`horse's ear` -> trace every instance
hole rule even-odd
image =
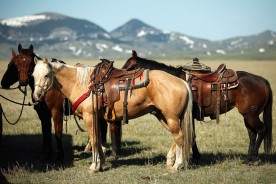
[[[22,45],[20,43],[18,46],[18,52],[21,53],[22,51]]]
[[[43,58],[45,59],[43,60],[46,65],[48,63],[48,59],[47,58]]]
[[[14,50],[12,48],[12,57],[15,58],[16,56],[16,54]]]
[[[32,54],[33,52],[33,45],[31,44],[29,48],[29,49],[31,52]]]
[[[34,62],[36,65],[38,61],[37,57],[34,57]]]
[[[136,59],[137,58],[137,54],[135,50],[132,50],[132,57]]]

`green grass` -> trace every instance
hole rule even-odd
[[[42,138],[40,121],[32,107],[25,107],[21,119],[18,124],[11,126],[3,119],[3,135],[0,147],[0,183],[6,182],[15,183],[108,183],[165,183],[245,183],[251,184],[256,183],[276,183],[276,143],[273,141],[272,151],[272,155],[265,155],[262,144],[259,152],[262,163],[258,166],[249,165],[244,163],[246,158],[249,139],[242,118],[236,109],[229,112],[225,115],[221,115],[220,123],[218,125],[214,120],[209,123],[196,122],[196,127],[197,141],[202,157],[197,165],[173,174],[167,173],[165,169],[166,155],[172,142],[172,137],[153,116],[147,115],[130,121],[128,125],[123,125],[123,144],[120,158],[115,161],[111,161],[107,160],[103,172],[92,174],[88,173],[88,169],[91,163],[91,154],[82,153],[88,137],[87,133],[76,133],[77,127],[73,119],[70,119],[67,124],[67,133],[65,132],[66,126],[64,124],[64,133],[63,140],[65,152],[65,158],[63,164],[52,162],[47,163],[43,161],[43,157],[40,152]],[[232,68],[236,70],[245,70],[263,76],[269,80],[273,91],[276,91],[276,78],[275,74],[276,62],[272,61],[249,61],[245,62],[239,61],[218,61],[214,62],[208,61],[201,61],[213,68],[217,67],[222,62],[226,63],[228,68]],[[10,103],[0,98],[3,108],[9,119],[16,120],[19,114],[20,107]],[[1,89],[0,93],[5,96],[17,101],[21,101],[23,96],[19,91],[6,91]],[[275,141],[276,135],[275,117],[276,108],[274,99],[273,114],[273,137]],[[1,79],[6,68],[7,62],[0,62],[0,75]],[[184,64],[190,61],[179,61],[168,61],[167,64],[175,65]],[[98,61],[80,61],[90,65],[95,65]],[[122,62],[114,62],[117,67],[122,66]],[[26,101],[30,102],[30,90],[28,90],[28,97]],[[84,123],[80,120],[80,125],[84,128]],[[53,135],[53,142],[55,147],[54,133]],[[70,61],[71,65],[76,61]],[[110,147],[107,153],[110,154]]]

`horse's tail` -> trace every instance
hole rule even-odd
[[[187,82],[183,81],[188,91],[188,98],[187,98],[185,107],[183,111],[183,115],[181,119],[181,127],[183,134],[184,144],[182,147],[183,151],[181,152],[183,153],[184,167],[187,168],[189,160],[190,150],[192,145],[194,133],[194,130],[192,122],[193,122],[192,111],[193,101],[192,92]]]
[[[264,138],[264,150],[266,154],[267,154],[271,153],[272,139],[272,113],[273,95],[272,90],[268,81],[267,80],[267,84],[269,89],[269,97],[268,102],[265,107],[264,110],[263,115],[263,119],[266,132],[266,134]]]

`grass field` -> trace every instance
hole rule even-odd
[[[103,172],[95,174],[89,174],[88,170],[91,154],[86,154],[82,152],[87,141],[87,133],[76,132],[77,128],[73,118],[68,121],[67,126],[64,124],[64,135],[63,140],[65,152],[65,159],[63,164],[56,164],[55,162],[45,163],[40,154],[41,143],[42,139],[40,122],[35,112],[32,107],[25,107],[19,123],[13,126],[3,120],[3,134],[0,146],[0,183],[77,183],[167,183],[246,183],[250,184],[257,183],[276,183],[276,142],[273,142],[272,151],[272,155],[265,155],[262,144],[259,152],[262,163],[258,166],[249,165],[244,163],[246,157],[249,142],[247,132],[242,118],[236,109],[229,112],[225,115],[221,115],[221,120],[218,125],[214,120],[209,123],[196,122],[196,127],[197,141],[202,157],[198,165],[192,166],[187,170],[181,170],[180,172],[172,174],[166,172],[165,168],[166,160],[166,155],[172,142],[172,137],[153,116],[147,115],[130,121],[128,125],[123,125],[123,142],[121,155],[119,159],[115,161],[107,161]],[[200,61],[214,69],[221,63],[226,63],[228,68],[236,70],[243,70],[260,75],[268,79],[275,94],[276,88],[276,78],[275,73],[276,65],[276,61]],[[11,121],[15,121],[19,114],[21,107],[10,103],[0,97],[0,102],[6,115]],[[1,94],[16,101],[22,102],[23,94],[17,90],[15,91],[9,91],[0,89]],[[273,137],[276,141],[276,103],[274,94],[273,113]],[[0,61],[0,77],[2,78],[8,63],[7,61]],[[190,61],[161,61],[167,64],[174,66],[187,63]],[[78,62],[84,63],[90,65],[94,65],[99,61],[70,61],[69,64],[74,64]],[[123,63],[115,61],[115,67],[121,67]],[[27,103],[30,101],[30,88],[28,91]],[[81,120],[80,124],[84,127],[84,123]],[[53,135],[53,142],[55,147],[54,133]]]

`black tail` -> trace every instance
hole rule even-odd
[[[265,107],[264,110],[263,115],[264,125],[266,129],[266,135],[264,139],[264,149],[266,154],[267,154],[271,153],[272,139],[272,112],[273,96],[271,88],[269,83],[267,82],[269,90],[269,97],[268,102]]]

